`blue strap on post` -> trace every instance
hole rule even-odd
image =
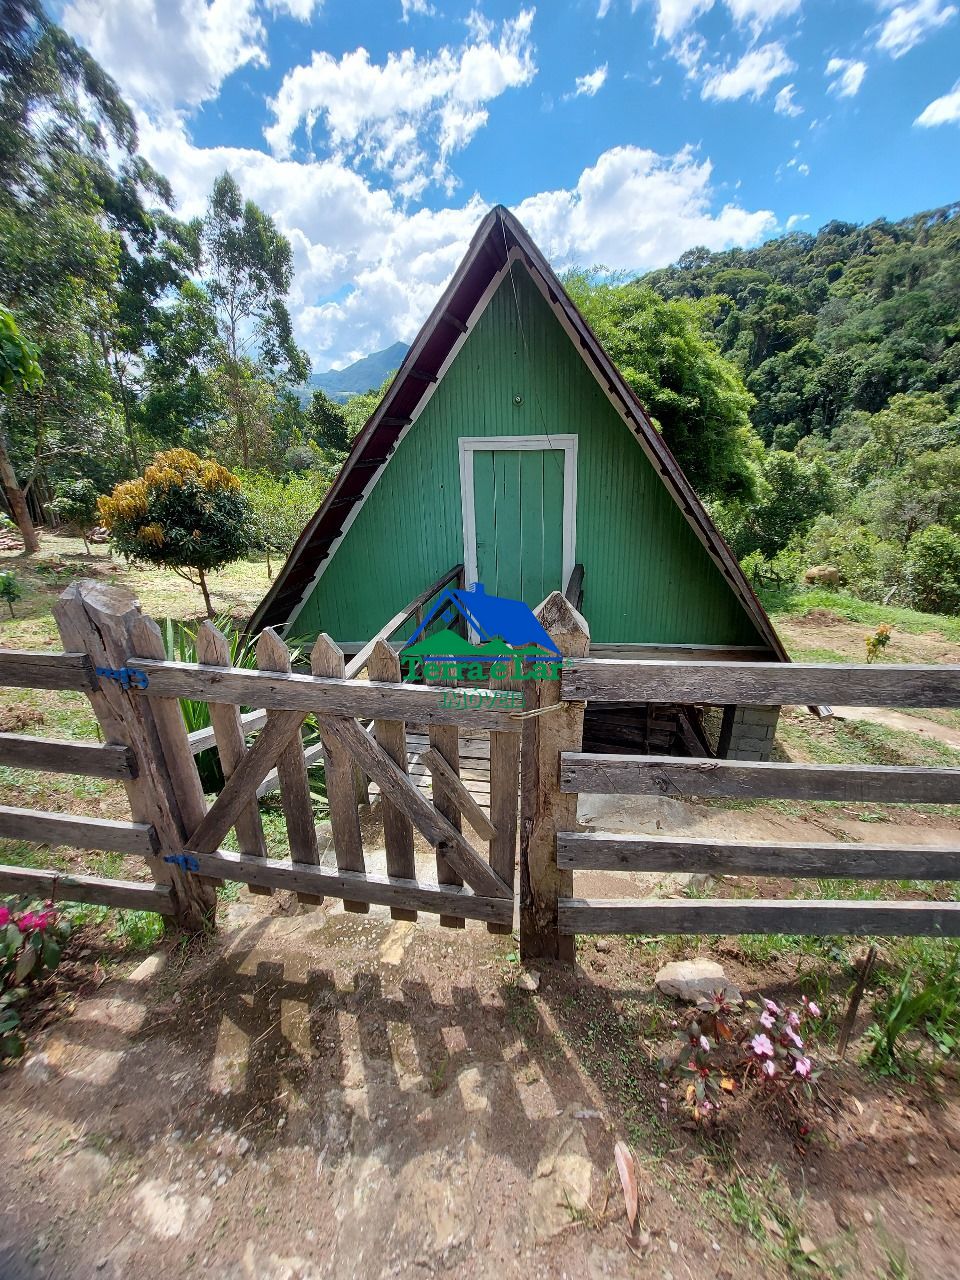
[[[198,859],[194,856],[189,854],[165,855],[162,861],[178,866],[182,871],[189,872],[199,872],[200,868]]]

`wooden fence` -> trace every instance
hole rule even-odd
[[[310,654],[310,673],[291,672],[289,650],[269,628],[258,638],[256,670],[232,668],[226,639],[208,622],[199,629],[197,664],[166,661],[158,628],[123,589],[79,581],[64,592],[54,610],[67,653],[41,654],[0,651],[0,685],[80,690],[88,696],[103,733],[102,745],[0,734],[0,764],[118,779],[128,791],[130,822],[0,807],[0,837],[114,851],[145,859],[153,884],[0,866],[0,889],[159,911],[187,930],[211,927],[217,882],[236,879],[262,894],[286,887],[311,904],[334,895],[352,912],[384,904],[398,920],[433,911],[450,928],[478,919],[494,932],[509,932],[513,924],[519,793],[520,933],[523,957],[573,958],[575,933],[666,932],[920,933],[960,936],[960,904],[935,902],[704,900],[588,900],[574,896],[574,874],[585,870],[911,879],[960,879],[960,849],[891,848],[871,844],[771,843],[577,832],[578,793],[960,803],[960,769],[764,763],[582,752],[583,716],[587,701],[776,705],[832,702],[876,706],[960,706],[960,666],[853,666],[590,658],[588,626],[567,598],[554,592],[536,612],[565,659],[562,680],[525,681],[526,707],[519,715],[498,690],[481,690],[482,705],[453,708],[437,685],[401,682],[398,656],[382,632],[348,663],[331,639],[321,635]],[[376,783],[381,794],[386,876],[367,871],[360,827],[358,773]],[[490,810],[485,814],[460,777],[460,730],[490,733]],[[269,779],[280,788],[291,857],[269,858],[256,796]],[[322,866],[313,815],[308,766],[323,755],[336,866]],[[407,774],[407,725],[424,727],[433,797],[424,796]],[[198,742],[218,749],[226,784],[212,805],[204,797],[194,757]],[[209,703],[212,728],[188,738],[178,700],[185,696]],[[415,831],[436,849],[436,880],[419,880],[414,855]],[[301,732],[308,715],[319,732],[319,745],[305,749]],[[221,847],[232,828],[239,851]]]

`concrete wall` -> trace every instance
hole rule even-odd
[[[780,708],[776,706],[741,706],[734,708],[728,749],[725,754],[727,759],[765,761],[770,759]]]

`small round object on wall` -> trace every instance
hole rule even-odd
[[[514,395],[513,400],[514,405],[518,407],[523,404],[523,395],[519,393]]]

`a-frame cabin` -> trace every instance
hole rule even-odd
[[[774,628],[731,552],[656,429],[525,230],[508,210],[498,205],[485,217],[452,280],[408,352],[386,396],[357,437],[339,475],[249,624],[250,632],[270,625],[299,640],[327,631],[347,653],[355,653],[409,602],[460,565],[460,586],[482,581],[488,593],[518,599],[534,608],[552,590],[566,591],[588,620],[593,653],[620,656],[788,660]],[[681,751],[691,726],[688,712],[606,711],[603,725],[587,723],[587,737]],[[765,759],[772,741],[776,709],[727,709],[718,749],[722,755]]]

